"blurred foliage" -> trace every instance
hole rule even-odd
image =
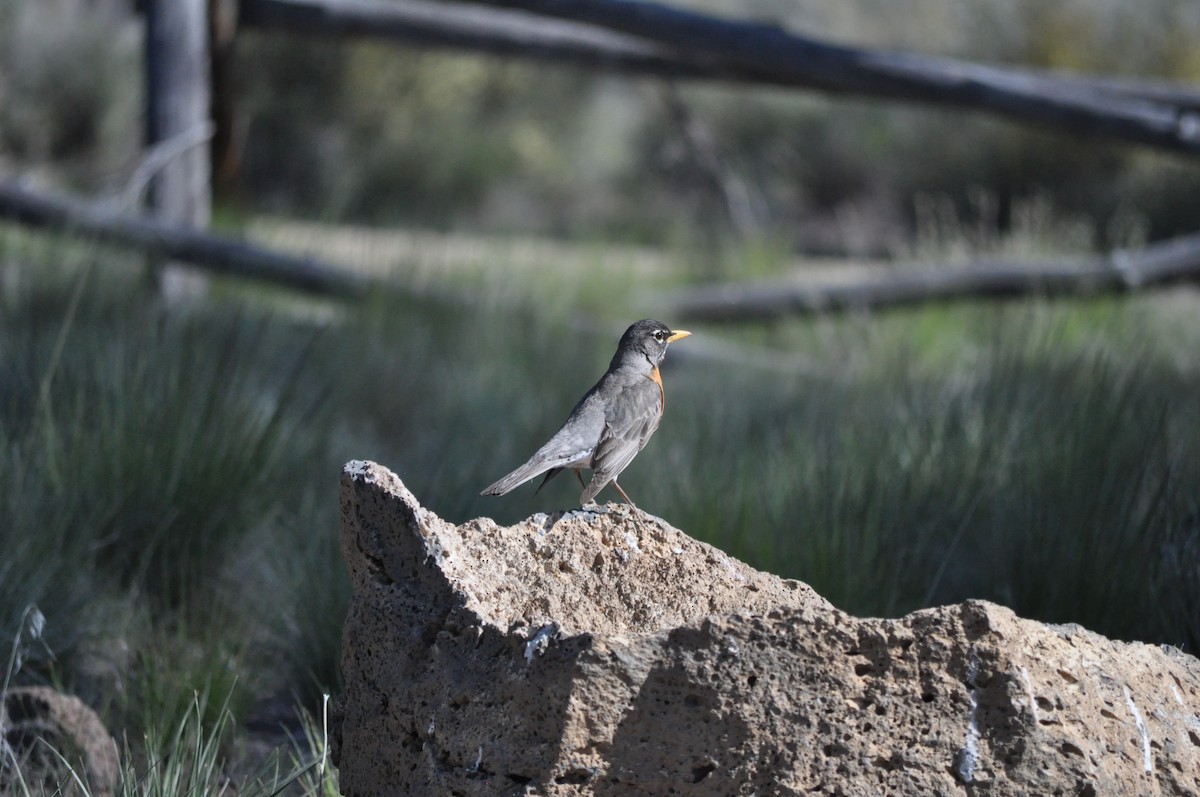
[[[222,202],[242,210],[377,224],[596,237],[663,244],[691,240],[709,245],[713,235],[747,226],[730,223],[727,188],[737,186],[752,236],[766,235],[803,250],[895,255],[912,254],[921,202],[948,202],[964,226],[985,222],[1007,228],[1018,205],[1038,198],[1047,214],[1090,223],[1089,247],[1122,245],[1194,229],[1190,198],[1200,189],[1200,169],[1182,158],[1121,144],[1084,140],[981,116],[871,101],[712,83],[668,86],[657,80],[607,76],[558,66],[368,42],[299,37],[248,31],[238,39],[236,81],[241,179],[223,186]],[[1112,0],[988,0],[981,2],[856,0],[838,4],[760,0],[740,7],[713,1],[694,5],[718,13],[774,20],[798,31],[849,43],[1040,67],[1200,82],[1200,7],[1189,0],[1151,0],[1133,5]],[[40,4],[0,0],[0,162],[17,171],[42,170],[87,189],[110,187],[128,167],[139,133],[137,24],[119,0],[90,4],[69,0]],[[672,104],[678,102],[711,151],[697,155]],[[994,218],[977,218],[979,192],[992,196]]]
[[[87,191],[103,191],[114,187],[113,181],[138,153],[141,131],[139,26],[112,3],[97,3],[81,9],[74,0],[51,0],[33,3],[16,0],[0,0],[0,171],[31,172],[51,177]]]

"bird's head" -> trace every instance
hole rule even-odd
[[[641,353],[655,368],[661,364],[670,343],[689,336],[690,332],[683,330],[672,330],[662,323],[652,319],[645,319],[635,323],[626,330],[618,346],[617,357],[627,356],[634,353]]]

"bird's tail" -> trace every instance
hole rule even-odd
[[[548,463],[531,460],[503,477],[483,490],[480,495],[492,495],[497,496],[504,495],[521,485],[553,467],[553,462]]]
[[[594,500],[601,490],[609,483],[610,479],[606,477],[602,479],[593,474],[593,476],[581,495],[580,502],[582,506]]]

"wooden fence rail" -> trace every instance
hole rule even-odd
[[[1110,137],[1192,155],[1200,154],[1200,90],[1187,85],[984,65],[955,59],[839,46],[787,32],[776,26],[720,18],[639,0],[483,0],[478,4],[410,0],[241,0],[241,23],[245,26],[331,36],[355,35],[397,39],[418,46],[445,47],[671,78],[726,80],[939,105],[986,112],[1091,136]]]
[[[177,223],[164,222],[150,217],[122,215],[94,204],[34,191],[13,183],[0,181],[0,216],[28,226],[61,230],[132,248],[164,258],[187,262],[208,271],[265,281],[316,294],[347,296],[362,296],[372,285],[367,279],[315,259],[289,255],[249,243],[206,233]]]
[[[929,266],[922,268],[898,267],[891,273],[853,284],[773,284],[711,286],[694,289],[677,298],[674,315],[683,319],[716,322],[765,321],[793,315],[862,310],[891,309],[920,303],[975,298],[987,299],[1042,296],[1114,294],[1181,283],[1200,283],[1200,235],[1190,235],[1152,244],[1138,249],[1120,250],[1096,257],[1076,257],[1040,262],[984,261],[967,267]]]

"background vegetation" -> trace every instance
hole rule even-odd
[[[751,232],[804,251],[913,255],[920,223],[930,204],[948,206],[965,224],[1010,229],[1015,209],[1035,198],[1063,221],[1082,221],[1084,244],[1100,246],[1193,230],[1190,199],[1200,187],[1200,171],[1182,160],[1129,147],[1075,139],[978,116],[808,94],[713,84],[662,84],[498,59],[250,31],[239,39],[237,81],[240,170],[220,183],[227,222],[240,213],[274,212],[323,220],[509,233],[517,232],[665,244],[701,238],[728,218],[712,175],[690,154],[666,98],[678,92],[693,123],[706,133],[725,178],[744,185]],[[701,7],[781,22],[797,30],[846,42],[1031,66],[1187,81],[1200,80],[1200,10],[1191,0],[1065,0],[1051,4],[1030,0],[905,0],[857,0],[833,5],[815,0],[760,0],[744,4],[698,3]],[[0,162],[95,192],[113,188],[138,155],[140,29],[125,0],[51,0],[41,3],[0,2]]]
[[[0,227],[0,652],[25,651],[13,682],[50,681],[83,696],[127,742],[128,783],[146,783],[158,760],[185,761],[197,792],[280,782],[232,762],[260,760],[250,729],[276,725],[295,703],[312,712],[338,683],[337,660],[348,586],[337,548],[336,480],[346,459],[371,458],[392,467],[428,506],[454,522],[486,514],[508,522],[577,500],[570,482],[485,500],[478,489],[528,456],[605,366],[619,332],[634,318],[662,315],[669,291],[717,272],[738,278],[804,272],[799,250],[953,259],[983,253],[1073,252],[1193,229],[1197,168],[1176,159],[1034,132],[985,119],[716,86],[664,86],[379,46],[246,36],[243,48],[244,157],[239,181],[224,184],[219,222],[279,244],[318,249],[356,268],[390,268],[400,291],[355,305],[320,301],[218,280],[203,304],[165,308],[149,286],[141,257],[83,240]],[[660,432],[622,481],[643,508],[761,568],[809,582],[837,605],[856,614],[889,615],[977,596],[1049,622],[1077,622],[1114,637],[1200,647],[1200,356],[1199,297],[1186,289],[1129,299],[977,304],[705,330],[670,352],[670,410]],[[62,23],[56,4],[0,3],[0,170],[101,195],[119,187],[138,151],[137,36],[121,1],[95,2]],[[996,60],[1193,79],[1200,77],[1200,14],[1190,2],[979,2],[857,0],[848,4],[759,2],[742,10],[840,39]],[[711,181],[682,148],[662,93],[674,90],[712,138],[729,174],[748,186],[753,225],[734,234]],[[365,228],[302,230],[263,215],[452,232],[399,240]],[[320,752],[320,734],[289,721],[300,763]],[[26,608],[36,604],[47,620],[38,645],[29,645]],[[292,788],[328,792],[334,784],[311,773]],[[562,243],[529,247],[516,234],[554,234]],[[199,740],[195,757],[167,754]]]

